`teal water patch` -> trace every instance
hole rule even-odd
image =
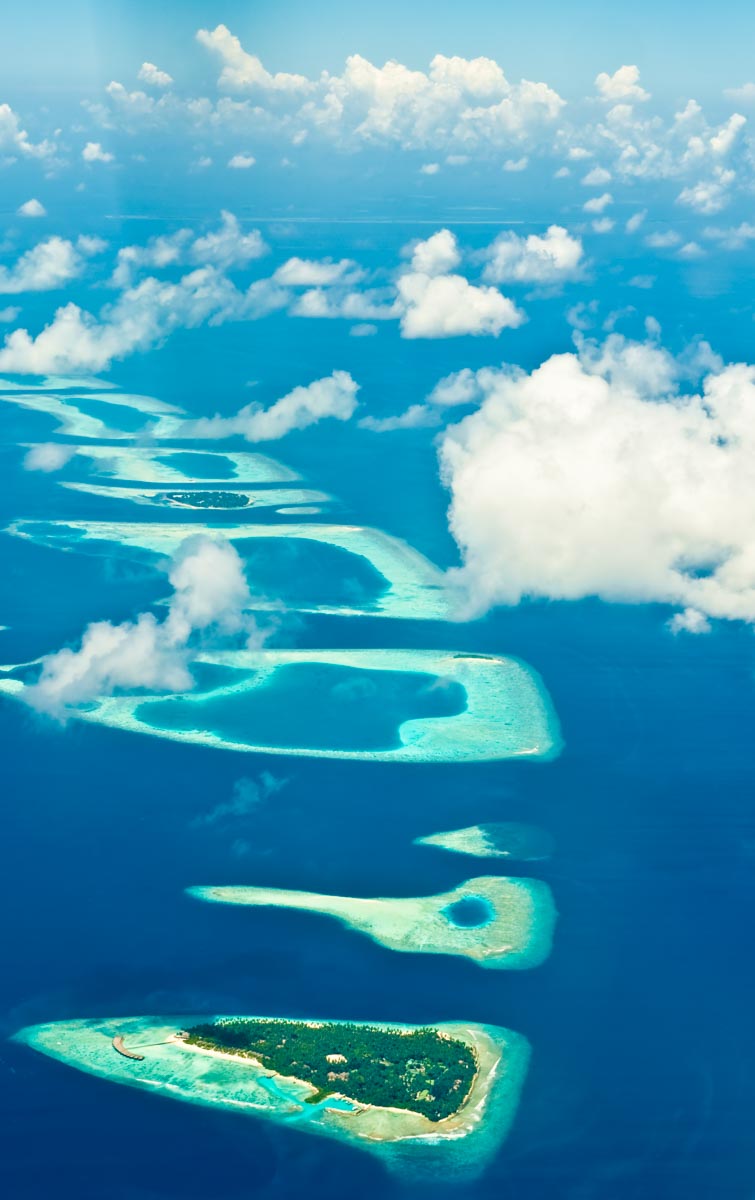
[[[183,696],[140,704],[133,716],[152,729],[179,732],[204,729],[229,742],[271,746],[337,750],[389,750],[401,746],[399,727],[408,720],[438,717],[451,717],[463,712],[467,699],[462,685],[417,672],[363,670],[322,663],[300,663],[279,667],[263,686],[199,700]]]
[[[101,421],[106,425],[114,426],[120,431],[126,433],[136,433],[142,431],[150,419],[154,420],[151,414],[132,407],[88,398],[75,397],[75,408],[85,416]]]
[[[236,476],[236,470],[234,462],[228,457],[221,453],[185,451],[156,456],[155,461],[163,465],[177,470],[186,475],[188,479],[192,478],[214,480],[233,480]]]
[[[490,903],[485,898],[477,896],[467,896],[442,909],[443,914],[455,927],[463,929],[470,929],[479,928],[489,924],[495,918],[495,912]]]
[[[293,538],[257,537],[237,538],[233,543],[244,561],[247,575],[253,591],[272,596],[290,605],[318,604],[327,606],[344,605],[366,608],[372,607],[389,588],[388,580],[367,560],[339,547],[322,542]]]

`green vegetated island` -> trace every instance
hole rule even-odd
[[[497,1153],[514,1119],[529,1060],[529,1043],[521,1034],[496,1026],[455,1023],[415,1026],[243,1016],[161,1017],[77,1019],[29,1027],[16,1034],[16,1040],[79,1070],[170,1098],[272,1120],[308,1132],[342,1140],[380,1156],[388,1168],[410,1178],[464,1180],[478,1176]]]
[[[342,1095],[365,1105],[412,1110],[436,1122],[457,1113],[468,1097],[477,1071],[477,1056],[472,1045],[430,1027],[407,1030],[347,1023],[337,1025],[277,1020],[236,1019],[195,1025],[187,1031],[187,1044],[253,1058],[280,1075],[297,1077],[317,1089],[307,1102],[316,1102],[333,1095]]]
[[[216,509],[233,509],[245,507],[250,504],[250,496],[240,492],[216,491],[202,491],[187,492],[166,492],[163,497],[166,503],[180,507]]]

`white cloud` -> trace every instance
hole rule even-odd
[[[363,277],[364,273],[353,260],[345,259],[334,261],[332,259],[310,260],[294,257],[285,262],[274,272],[273,279],[282,286],[293,287],[320,287],[355,282]]]
[[[369,323],[359,323],[351,327],[349,331],[350,336],[359,338],[366,337],[370,337],[376,335],[378,331],[376,325]]]
[[[603,167],[599,166],[595,166],[582,178],[581,183],[586,186],[603,186],[611,180],[612,176],[610,171]]]
[[[119,249],[117,263],[111,282],[117,287],[129,287],[136,272],[142,268],[160,269],[181,264],[216,267],[223,270],[246,266],[249,262],[266,255],[268,248],[259,230],[252,229],[244,233],[238,219],[230,212],[222,210],[220,227],[198,237],[188,228],[179,229],[175,233],[152,238],[144,245],[130,245]]]
[[[676,614],[668,621],[668,626],[672,633],[676,634],[684,632],[695,635],[710,633],[711,627],[710,621],[704,614],[692,608],[687,608]]]
[[[428,397],[428,402],[443,407],[451,407],[473,403],[482,397],[481,383],[478,377],[479,373],[468,367],[444,377],[435,385]]]
[[[296,91],[307,90],[312,86],[306,78],[299,75],[282,73],[270,74],[258,58],[245,52],[238,38],[233,35],[225,25],[220,24],[212,31],[200,29],[196,36],[200,43],[219,57],[223,64],[218,84],[221,89],[232,91],[243,91],[257,89],[269,91]]]
[[[76,453],[76,447],[59,443],[44,443],[31,446],[24,458],[23,463],[24,469],[32,471],[40,471],[48,473],[61,469]]]
[[[80,274],[83,268],[83,259],[75,246],[67,240],[54,235],[27,251],[10,267],[0,266],[0,294],[12,294],[51,290],[62,287]]]
[[[436,338],[466,335],[497,335],[505,328],[517,328],[525,319],[524,315],[511,300],[504,296],[494,287],[473,285],[461,275],[431,275],[410,271],[398,279],[399,300],[402,306],[401,331],[404,338]]]
[[[725,170],[718,168],[711,179],[700,181],[683,189],[677,198],[678,203],[683,204],[704,215],[712,215],[722,210],[730,201],[729,189],[735,178],[735,173],[730,170]]]
[[[643,102],[648,100],[650,96],[639,84],[640,72],[636,65],[623,65],[610,76],[604,72],[600,73],[595,80],[595,84],[601,99],[611,103],[619,101]]]
[[[259,404],[248,404],[232,417],[217,416],[188,422],[182,427],[182,436],[215,439],[241,434],[247,441],[256,442],[279,439],[292,431],[306,428],[325,418],[332,418],[343,421],[348,420],[356,409],[356,396],[359,386],[347,372],[336,370],[331,375],[315,381],[306,386],[299,386],[267,408]]]
[[[19,315],[21,311],[20,307],[16,306],[6,306],[0,310],[0,323],[5,324],[14,322]]]
[[[243,170],[248,169],[255,165],[256,161],[255,157],[249,154],[243,153],[237,153],[230,158],[227,164],[229,168]]]
[[[151,86],[161,88],[166,88],[173,83],[173,78],[166,72],[160,69],[154,64],[150,62],[143,62],[138,74],[139,80]]]
[[[669,249],[679,245],[682,240],[681,236],[677,231],[671,230],[665,231],[657,231],[646,236],[645,243],[649,248],[658,249]]]
[[[366,416],[359,421],[359,427],[378,433],[391,432],[399,430],[437,425],[439,421],[438,414],[425,404],[414,404],[402,413],[397,415],[380,418],[372,416]]]
[[[707,239],[716,241],[726,249],[733,250],[740,249],[755,238],[755,225],[745,221],[735,227],[723,228],[712,226],[706,227],[703,231],[703,236]]]
[[[572,599],[593,596],[620,602],[662,602],[705,616],[755,621],[755,481],[751,466],[755,443],[755,367],[745,364],[723,365],[703,342],[676,360],[654,342],[632,343],[613,333],[602,345],[579,341],[577,353],[555,355],[529,374],[511,367],[489,375],[481,408],[445,433],[440,451],[443,478],[451,492],[450,528],[463,554],[463,566],[454,576],[469,611],[478,613],[497,603],[512,604],[527,596]],[[684,390],[704,375],[700,392]]]
[[[501,233],[484,252],[487,261],[484,271],[484,277],[487,281],[500,283],[509,282],[552,284],[578,277],[583,266],[583,247],[580,239],[569,234],[565,228],[552,224],[543,235],[533,234],[521,237],[511,230]]]
[[[268,249],[259,230],[252,229],[244,233],[238,220],[232,213],[223,210],[221,214],[221,223],[218,229],[197,237],[189,247],[187,253],[187,261],[200,265],[209,265],[222,269],[244,266],[268,253]]]
[[[724,94],[727,98],[740,103],[755,103],[755,83],[751,82],[747,82],[738,87],[730,88],[724,90]]]
[[[647,215],[647,209],[640,209],[628,218],[625,225],[625,231],[629,234],[634,234],[640,227],[643,223]]]
[[[113,154],[104,150],[101,143],[91,141],[86,143],[82,151],[82,157],[85,162],[92,163],[96,162],[107,163],[111,162],[115,159]]]
[[[244,295],[227,279],[210,266],[186,274],[175,284],[149,278],[122,293],[114,304],[105,307],[99,320],[71,302],[57,310],[51,322],[34,338],[26,329],[17,329],[8,335],[0,352],[0,369],[23,374],[75,374],[81,370],[97,372],[108,368],[112,361],[151,347],[178,328],[192,328],[211,318],[218,323],[232,317],[240,319],[253,314],[255,304],[260,311],[264,303],[251,288]]]
[[[635,288],[643,290],[648,290],[652,288],[656,281],[656,277],[648,274],[639,274],[629,278],[628,285]]]
[[[603,212],[605,208],[613,203],[613,196],[609,193],[603,193],[602,195],[590,198],[583,206],[583,210],[588,213],[594,213],[598,214]]]
[[[438,174],[440,170],[440,165],[436,162],[423,164],[420,168],[420,173],[430,176]]]
[[[21,128],[20,121],[17,115],[8,104],[4,103],[0,105],[0,151],[5,151],[28,158],[50,159],[55,152],[55,144],[47,140],[35,144],[30,141],[27,132]]]
[[[108,695],[119,689],[147,688],[152,690],[185,691],[194,685],[189,669],[190,641],[196,632],[215,629],[226,634],[254,630],[253,624],[243,615],[252,603],[241,560],[233,546],[226,540],[202,534],[186,539],[176,552],[168,574],[174,590],[165,620],[161,623],[150,613],[141,613],[135,621],[114,625],[106,620],[89,624],[77,650],[66,648],[44,658],[39,682],[25,690],[22,698],[34,708],[62,719],[70,709],[86,701]]]
[[[501,145],[526,141],[531,133],[554,122],[565,103],[548,85],[524,80],[517,84],[510,83],[497,63],[487,58],[468,59],[435,55],[427,72],[411,69],[394,60],[377,67],[359,54],[350,55],[340,76],[323,70],[315,80],[282,72],[274,74],[265,68],[258,57],[248,54],[225,26],[219,26],[212,32],[199,30],[198,41],[220,57],[223,67],[218,83],[221,90],[238,93],[255,93],[255,116],[265,109],[288,124],[289,135],[308,131],[357,143],[392,143],[415,148],[440,147],[447,155],[456,145],[465,155],[478,143]],[[236,100],[236,113],[244,102]]]
[[[615,223],[611,218],[605,217],[592,221],[592,230],[597,234],[601,235],[609,233],[613,230]]]
[[[508,159],[504,161],[502,169],[506,172],[513,173],[518,173],[524,171],[529,164],[529,160],[527,156],[524,156],[517,159]]]
[[[428,275],[445,274],[461,263],[461,256],[455,235],[447,229],[442,229],[427,239],[413,242],[403,252],[411,255],[411,271]]]
[[[677,257],[682,260],[695,260],[706,256],[706,252],[696,241],[689,241],[681,246],[677,252]]]
[[[39,218],[47,216],[47,212],[43,205],[36,199],[32,198],[20,205],[17,211],[18,215],[28,218]]]

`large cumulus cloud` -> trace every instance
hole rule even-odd
[[[514,604],[524,597],[575,599],[594,595],[610,601],[668,603],[687,613],[675,629],[703,630],[709,617],[755,620],[755,367],[745,364],[722,365],[704,343],[676,359],[653,342],[631,343],[614,334],[601,345],[580,341],[577,352],[553,356],[529,374],[513,368],[486,372],[479,383],[484,399],[475,412],[445,432],[440,446],[441,474],[451,493],[450,527],[462,553],[463,565],[454,575],[467,612],[480,612],[496,604]]]

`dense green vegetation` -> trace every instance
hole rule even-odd
[[[408,1032],[366,1025],[251,1019],[228,1019],[194,1026],[188,1032],[187,1041],[203,1047],[252,1057],[279,1075],[292,1076],[313,1085],[318,1090],[313,1100],[336,1092],[358,1103],[413,1110],[436,1122],[457,1112],[469,1094],[478,1066],[471,1046],[429,1027]]]
[[[202,490],[204,491],[166,493],[165,498],[168,502],[181,504],[197,508],[235,508],[247,506],[250,500],[244,493],[234,492],[212,491]]]

